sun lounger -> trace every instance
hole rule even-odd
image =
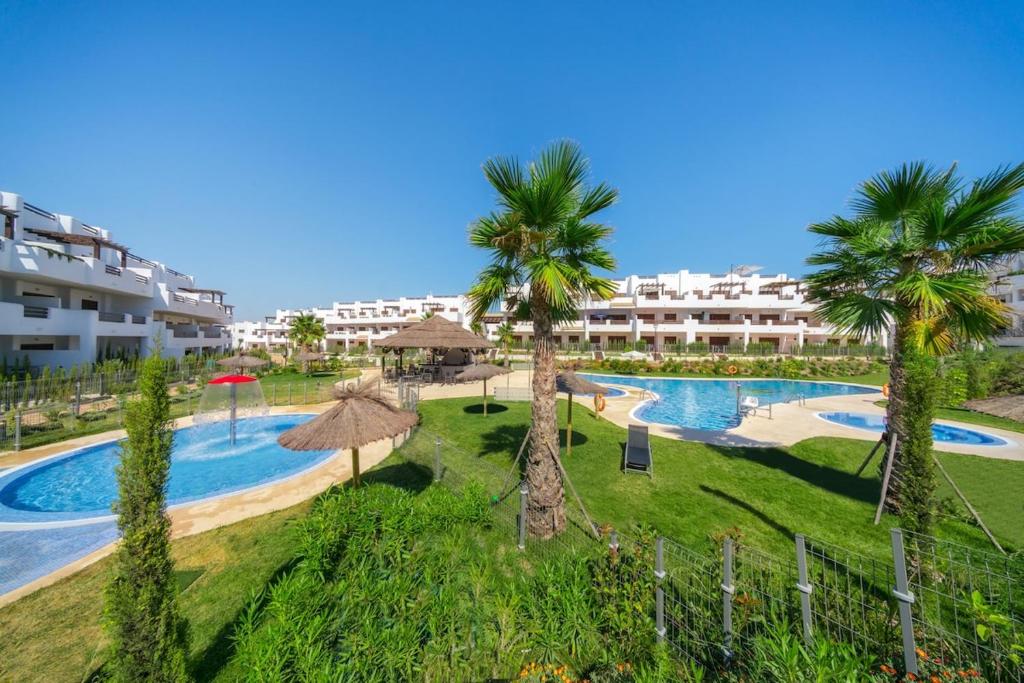
[[[649,439],[648,427],[644,425],[629,425],[627,439],[623,453],[623,473],[635,472],[646,473],[653,478],[653,459]]]

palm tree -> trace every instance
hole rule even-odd
[[[611,280],[593,274],[593,269],[612,270],[616,263],[603,244],[612,228],[591,220],[594,215],[617,201],[618,191],[603,183],[587,187],[589,165],[577,144],[565,141],[548,146],[536,161],[523,168],[515,158],[497,157],[483,164],[484,175],[497,192],[498,209],[472,223],[470,230],[470,244],[491,252],[491,262],[481,272],[468,294],[472,319],[479,319],[499,301],[520,320],[532,320],[535,338],[531,441],[526,475],[530,491],[526,522],[531,535],[547,538],[561,532],[565,525],[564,493],[558,460],[559,448],[556,415],[554,326],[577,318],[577,308],[589,298],[608,299],[616,289]]]
[[[1013,214],[1015,198],[1024,186],[1024,164],[999,169],[967,186],[955,175],[956,167],[941,172],[919,162],[877,175],[860,186],[852,202],[853,215],[811,225],[810,231],[822,237],[821,248],[807,263],[821,268],[807,279],[811,298],[819,303],[818,312],[827,321],[850,333],[877,336],[886,328],[893,327],[888,414],[888,433],[897,437],[892,482],[886,502],[888,511],[903,515],[904,523],[919,531],[929,528],[933,488],[931,425],[932,411],[926,357],[947,353],[958,344],[984,341],[1006,323],[1006,306],[988,294],[990,269],[1024,246],[1024,222]]]
[[[319,347],[319,343],[326,337],[326,331],[323,322],[312,314],[301,314],[292,320],[289,329],[289,337],[298,348],[305,350],[311,350],[315,347]]]
[[[433,310],[427,310],[427,311],[423,313],[420,317],[421,321],[424,321],[429,319],[433,317],[435,314]]]
[[[480,336],[484,336],[485,332],[485,329],[482,321],[478,320],[475,320],[470,323],[470,331],[474,334]]]
[[[509,367],[510,349],[514,341],[514,328],[512,324],[506,321],[500,324],[495,330],[498,341],[504,351],[505,357],[505,365]]]

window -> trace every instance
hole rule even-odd
[[[667,322],[672,321],[676,321],[677,319],[677,314],[675,313],[665,313],[663,317],[663,320]]]
[[[20,346],[20,350],[26,351],[35,350],[54,350],[54,343],[22,343]]]
[[[98,302],[94,300],[86,299],[81,300],[81,310],[98,310]]]

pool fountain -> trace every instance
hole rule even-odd
[[[193,420],[194,425],[213,425],[224,422],[228,422],[229,445],[236,445],[239,420],[254,417],[261,417],[269,414],[269,408],[265,400],[259,380],[255,377],[244,375],[226,375],[210,381],[205,387]]]

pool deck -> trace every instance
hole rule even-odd
[[[816,413],[824,411],[843,411],[883,415],[885,411],[873,404],[883,396],[877,393],[808,399],[804,404],[773,404],[770,419],[765,409],[745,419],[739,427],[725,431],[707,431],[656,424],[649,425],[652,434],[668,438],[682,439],[723,446],[764,447],[788,446],[810,437],[825,436],[877,441],[878,434],[829,422],[817,417]],[[176,506],[169,509],[173,538],[188,536],[295,505],[317,495],[333,485],[349,480],[352,475],[349,455],[340,451],[310,469],[274,482],[238,492]],[[1024,462],[1024,434],[984,426],[941,420],[942,423],[995,435],[1007,441],[1007,446],[971,446],[943,443],[937,446],[941,451]],[[0,607],[25,595],[68,576],[110,554],[117,545],[106,537],[97,536],[103,545],[59,568],[1,595]],[[21,465],[71,450],[123,437],[124,431],[113,431],[78,438],[0,456],[0,470]],[[605,381],[626,391],[626,396],[608,399],[602,417],[622,427],[640,422],[631,413],[641,404],[639,388],[616,384],[612,376]],[[454,385],[427,385],[421,388],[420,400],[482,396],[482,382]],[[368,470],[386,458],[402,438],[381,440],[360,450],[361,467]],[[497,385],[523,389],[529,386],[530,372],[518,371],[488,381],[489,394]],[[270,414],[321,413],[333,404],[329,403],[272,408]],[[30,525],[0,525],[0,532],[23,532],[31,529]],[[364,372],[363,381],[373,380],[379,373],[375,369]],[[191,417],[175,420],[175,427],[191,426]],[[590,400],[576,399],[582,409],[591,409]],[[69,522],[53,525],[57,529],[77,525]]]

